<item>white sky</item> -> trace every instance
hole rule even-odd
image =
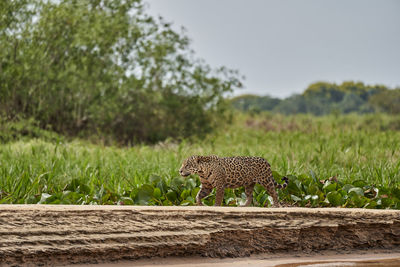
[[[144,0],[149,4],[148,11],[151,15],[161,15],[167,21],[174,22],[174,27],[178,30],[182,26],[186,27],[188,36],[192,39],[192,46],[198,57],[202,58],[213,67],[224,66],[238,70],[247,77],[244,82],[245,88],[234,94],[252,93],[280,97],[286,97],[296,93],[301,93],[311,83],[317,81],[326,81],[339,83],[346,80],[362,81],[368,84],[382,84],[392,87],[400,86],[400,0],[227,0]]]

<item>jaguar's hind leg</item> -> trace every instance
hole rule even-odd
[[[281,207],[281,206],[278,199],[277,194],[276,190],[275,192],[275,187],[271,187],[273,188],[267,188],[268,193],[273,199],[273,207]]]
[[[273,201],[273,207],[280,207],[280,204],[278,198],[273,181],[274,180],[268,180],[266,181],[260,181],[260,184],[267,190],[268,194],[272,197]],[[267,203],[267,201],[265,205],[266,207]]]

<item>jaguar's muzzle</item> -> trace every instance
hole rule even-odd
[[[181,176],[186,177],[190,175],[192,173],[182,171],[180,170],[179,172]]]

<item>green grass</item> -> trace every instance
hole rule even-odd
[[[143,145],[126,148],[98,145],[78,140],[61,142],[36,139],[0,144],[0,203],[125,204],[172,205],[191,205],[200,183],[195,176],[185,180],[179,177],[178,170],[183,159],[194,154],[215,154],[221,156],[248,155],[264,157],[269,161],[279,181],[280,175],[291,175],[291,186],[279,193],[280,198],[293,204],[304,206],[330,206],[394,208],[400,208],[400,148],[400,118],[386,115],[374,115],[362,116],[356,115],[315,117],[303,115],[287,116],[264,114],[253,116],[237,114],[233,125],[222,127],[217,132],[203,140],[176,143],[166,142],[151,146]],[[241,202],[243,190],[227,190],[224,205],[235,205]],[[263,205],[268,199],[262,188],[257,187],[254,197],[257,201],[256,205]],[[213,194],[205,200],[206,204],[212,204]],[[351,190],[350,184],[355,188],[362,188]]]

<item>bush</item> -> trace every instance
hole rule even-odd
[[[154,142],[170,137],[178,138],[204,134],[215,126],[215,117],[225,118],[223,94],[240,85],[236,72],[225,68],[214,70],[201,61],[195,59],[190,49],[188,37],[171,29],[171,25],[161,19],[156,20],[145,14],[141,1],[134,0],[126,1],[76,1],[72,0],[52,1],[2,1],[0,11],[0,112],[5,113],[7,118],[13,119],[17,116],[24,118],[34,118],[41,128],[49,128],[59,133],[74,136],[83,136],[98,135],[115,139],[119,142],[128,143],[137,141]]]
[[[1,117],[0,118],[0,143],[5,143],[18,140],[24,140],[38,138],[48,141],[55,142],[65,139],[63,137],[51,131],[46,130],[39,127],[39,123],[32,118],[28,119],[22,119],[16,118],[13,120],[7,120]]]

